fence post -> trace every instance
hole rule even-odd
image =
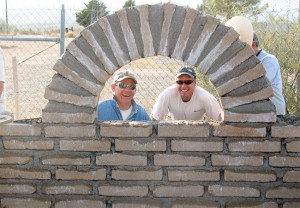
[[[64,4],[62,4],[61,11],[61,21],[60,36],[60,55],[62,55],[64,51],[64,47],[65,33],[65,11]]]
[[[20,109],[19,102],[19,94],[18,79],[17,62],[17,58],[14,56],[12,59],[13,76],[14,91],[15,103],[15,120],[19,119],[20,117],[20,111],[19,107]]]

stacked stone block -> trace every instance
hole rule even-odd
[[[0,201],[1,207],[84,207],[177,207],[268,207],[273,208],[283,207],[287,208],[299,206],[300,202],[300,173],[299,169],[300,159],[300,148],[299,144],[300,126],[295,125],[261,124],[252,125],[246,124],[234,125],[193,121],[128,122],[117,121],[98,123],[93,125],[79,124],[75,127],[69,124],[51,124],[39,123],[35,124],[17,123],[6,124],[0,127]]]

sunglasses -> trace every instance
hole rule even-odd
[[[136,89],[136,85],[134,84],[130,85],[119,82],[118,82],[114,84],[122,89],[126,89],[127,88],[131,90],[135,90]]]
[[[181,81],[183,80],[178,80],[175,82],[179,85],[183,85],[184,82],[185,85],[189,85],[193,83],[195,81],[193,80],[189,80]]]

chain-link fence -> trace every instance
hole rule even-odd
[[[6,87],[7,107],[8,111],[13,112],[16,119],[24,119],[41,117],[42,110],[47,102],[44,98],[44,91],[46,86],[50,83],[51,79],[55,72],[51,69],[60,56],[59,43],[43,41],[20,41],[10,40],[10,41],[0,41],[0,47],[4,50],[6,67]],[[285,78],[285,88],[289,87],[291,93],[296,93],[294,98],[292,94],[289,98],[292,101],[293,113],[299,111],[299,103],[297,102],[297,82],[294,86],[294,80],[298,78],[299,70],[299,22],[298,29],[291,28],[292,22],[286,14],[293,11],[284,11],[284,15],[280,12],[263,14],[259,18],[253,19],[253,24],[261,38],[261,46],[278,57],[282,68],[282,73]],[[133,61],[119,70],[128,70],[136,73],[139,81],[136,97],[137,101],[150,112],[157,96],[161,91],[174,82],[174,76],[177,71],[185,63],[166,57],[158,57],[160,56]],[[25,37],[55,37],[59,36],[60,19],[61,9],[49,9],[19,10],[9,11],[9,18],[8,27],[5,21],[5,11],[0,8],[0,36]],[[82,28],[77,25],[75,21],[75,11],[65,8],[66,13],[65,17],[68,33],[66,33],[65,46],[69,43]],[[100,99],[103,100],[111,97],[112,93],[110,88],[111,80],[109,80],[102,92]],[[216,95],[215,89],[210,85],[205,84],[205,88]],[[266,35],[271,31],[270,36],[274,39],[265,39]],[[275,47],[275,41],[280,42],[280,45],[285,47]],[[287,53],[287,49],[292,54],[287,57],[282,55]],[[206,79],[197,83],[208,83]],[[283,34],[288,37],[294,38],[282,38]],[[282,22],[290,22],[284,26]],[[269,27],[262,27],[264,23]]]

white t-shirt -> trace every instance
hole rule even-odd
[[[5,72],[4,55],[2,50],[0,47],[0,82],[3,82],[4,86],[4,88],[1,94],[0,99],[0,113],[4,112],[6,110],[5,97]]]
[[[204,89],[198,86],[195,86],[193,95],[189,102],[183,102],[181,98],[180,94],[176,88],[176,84],[165,89],[157,98],[152,111],[152,115],[154,119],[158,120],[162,120],[170,113],[172,120],[203,120],[205,115],[214,120],[223,120],[224,114],[223,110],[220,106],[217,100],[214,96]]]
[[[126,120],[130,114],[132,110],[132,104],[129,109],[125,110],[120,110],[123,120]]]

